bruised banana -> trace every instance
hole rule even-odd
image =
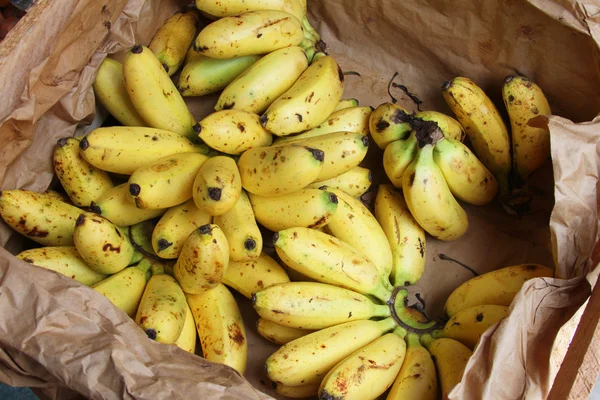
[[[194,49],[203,55],[218,59],[231,58],[257,54],[266,54],[282,48],[299,45],[303,38],[303,28],[300,20],[294,16],[284,11],[273,10],[249,11],[235,16],[224,17],[211,23],[201,30],[194,42]]]
[[[102,216],[118,226],[124,227],[134,225],[163,215],[167,209],[139,209],[131,199],[128,182],[114,187],[106,192],[90,207],[91,211]]]
[[[414,161],[418,149],[418,145],[415,134],[413,131],[408,138],[394,141],[388,144],[385,148],[383,156],[383,166],[387,176],[393,185],[397,188],[402,189],[402,182],[404,174],[409,165]]]
[[[289,277],[283,268],[278,263],[265,253],[262,253],[258,258],[243,262],[230,260],[228,267],[223,276],[221,282],[240,293],[247,298],[251,299],[254,293],[276,284],[290,282]]]
[[[445,114],[436,111],[426,110],[424,111],[419,111],[414,115],[414,119],[419,119],[425,121],[431,121],[436,122],[446,138],[461,141],[463,140],[466,134],[463,127],[458,121],[451,117]]]
[[[177,72],[183,63],[188,50],[195,38],[199,17],[197,11],[190,11],[185,13],[178,12],[167,20],[159,29],[153,38],[148,47],[156,56],[168,74],[170,76]]]
[[[350,98],[348,99],[344,99],[339,102],[336,106],[332,112],[332,114],[340,110],[347,108],[354,107],[358,107],[359,105],[359,100],[354,98]]]
[[[300,0],[251,0],[247,1],[231,0],[196,0],[196,7],[200,10],[208,13],[216,17],[223,17],[234,16],[251,11],[268,10],[278,10],[287,12],[295,16],[298,20],[302,20],[305,14],[305,8]]]
[[[412,129],[410,124],[411,116],[405,109],[395,104],[389,103],[384,103],[379,106],[370,114],[369,123],[369,130],[372,137],[375,142],[380,149],[385,149],[387,145],[395,141],[405,139],[408,137]]]
[[[481,336],[488,328],[507,316],[509,307],[496,305],[481,305],[468,308],[460,311],[454,315],[447,321],[440,336],[456,340],[460,342],[471,349],[475,348]]]
[[[467,363],[472,354],[472,351],[456,340],[445,338],[431,340],[425,339],[425,346],[430,353],[434,361],[437,371],[443,399],[447,399],[449,394],[452,390],[461,380]]]
[[[211,158],[202,165],[195,178],[192,191],[195,204],[198,208],[213,216],[218,216],[223,214],[232,209],[237,203],[242,191],[242,183],[238,167],[233,159],[225,156],[218,156]]]
[[[357,166],[350,170],[333,178],[319,182],[315,182],[307,186],[307,188],[318,188],[325,186],[341,190],[352,197],[358,197],[365,193],[371,186],[372,182],[372,173],[369,169]]]
[[[257,332],[264,338],[276,344],[282,345],[312,332],[314,330],[293,328],[280,325],[263,318],[259,318],[257,321]],[[315,388],[314,394],[316,394],[317,388]]]
[[[178,347],[194,355],[196,348],[197,336],[198,336],[194,319],[192,312],[186,300],[186,307],[187,307],[184,325],[181,333],[177,340],[173,343]]]

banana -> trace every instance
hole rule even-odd
[[[199,136],[207,145],[216,150],[227,154],[238,155],[253,147],[266,147],[271,145],[272,141],[272,135],[263,128],[260,122],[258,115],[250,112],[238,110],[222,110],[210,114],[199,122]]]
[[[436,369],[430,353],[420,344],[419,336],[409,333],[405,339],[407,344],[407,348],[402,367],[386,399],[387,400],[405,400],[409,399],[428,400],[436,400],[438,397],[438,383]]]
[[[448,395],[452,390],[461,380],[467,363],[472,354],[472,351],[456,340],[444,338],[440,338],[432,341],[425,341],[425,346],[430,353],[436,366],[442,394],[442,399],[448,399]]]
[[[192,58],[188,55],[188,59],[184,65],[178,79],[177,86],[182,96],[201,96],[217,92],[225,88],[241,74],[261,58],[259,55],[252,55],[228,59],[215,59],[201,55],[193,55]],[[191,47],[189,54],[196,54]]]
[[[159,29],[151,41],[148,47],[156,56],[168,74],[170,76],[177,72],[183,63],[189,48],[194,40],[199,19],[197,11],[189,11],[185,13],[179,12],[168,19]]]
[[[216,216],[222,215],[233,208],[237,203],[242,191],[242,183],[238,167],[233,159],[225,156],[217,156],[210,159],[204,163],[198,172],[193,183],[193,197],[196,207],[211,215]]]
[[[111,189],[106,192],[90,207],[91,211],[102,216],[118,226],[129,226],[161,216],[166,212],[166,209],[140,209],[132,202],[128,183],[124,183]]]
[[[444,83],[442,93],[446,102],[464,128],[477,156],[481,161],[495,176],[499,184],[500,192],[502,196],[508,193],[508,178],[511,168],[511,159],[509,139],[507,128],[496,107],[483,90],[468,78],[457,77]]]
[[[227,365],[235,369],[241,374],[245,373],[248,349],[244,324],[237,304],[233,296],[224,285],[218,284],[215,288],[200,294],[186,294],[187,299],[193,314],[201,345],[204,358],[209,361]]]
[[[180,153],[167,156],[134,171],[128,180],[129,192],[136,207],[144,209],[164,209],[181,204],[192,198],[192,191],[195,179],[200,169],[209,158],[203,154],[193,153]]]
[[[508,312],[508,307],[495,305],[482,305],[468,308],[460,311],[451,317],[445,325],[441,335],[443,337],[453,339],[460,342],[471,349],[475,348],[481,336],[488,328],[507,316]]]
[[[498,185],[494,176],[477,158],[468,147],[459,141],[451,139],[442,138],[439,142],[436,143],[433,152],[433,158],[443,175],[450,190],[455,197],[469,204],[481,206],[485,205],[491,202],[498,192]]]
[[[409,136],[412,129],[410,124],[411,120],[411,115],[403,108],[395,104],[389,103],[384,103],[379,106],[370,114],[369,123],[369,130],[372,138],[380,149],[385,149],[387,145],[395,141],[405,139]]]
[[[267,358],[265,365],[268,377],[277,384],[292,386],[299,386],[319,383],[330,370],[347,356],[369,344],[381,336],[395,328],[395,322],[391,317],[380,321],[364,320],[353,321],[330,327],[305,335],[282,346]]]
[[[201,30],[195,40],[194,45],[195,50],[206,56],[220,59],[238,57],[257,54],[266,54],[281,48],[299,45],[303,38],[303,28],[300,20],[294,16],[284,11],[274,10],[263,10],[259,11],[252,11],[237,15],[221,18],[211,23]]]
[[[308,228],[291,228],[277,232],[273,239],[277,253],[284,263],[291,268],[307,276],[323,283],[327,283],[355,291],[362,294],[371,295],[385,302],[390,298],[391,292],[384,284],[375,265],[365,256],[360,253],[352,246],[330,235]]]
[[[339,102],[334,109],[332,113],[334,113],[345,108],[354,107],[358,107],[359,105],[359,100],[354,98],[350,98],[348,99],[344,99]]]
[[[319,383],[312,384],[300,386],[290,386],[279,384],[274,383],[273,385],[274,389],[277,393],[289,398],[297,399],[310,398],[316,398],[318,393]]]
[[[201,10],[217,17],[223,17],[234,16],[251,11],[270,10],[277,10],[284,11],[293,15],[301,21],[305,14],[305,7],[302,6],[302,2],[298,0],[247,0],[243,1],[235,0],[196,0],[196,7]]]
[[[462,142],[466,134],[461,124],[453,118],[445,114],[436,111],[427,110],[423,111],[420,111],[415,114],[414,119],[419,119],[425,121],[431,121],[436,122],[444,135],[444,137]]]
[[[45,247],[29,249],[22,252],[16,255],[17,258],[34,265],[54,271],[71,278],[87,286],[91,286],[105,279],[108,275],[97,272],[88,266],[74,246],[55,246],[53,247]]]
[[[170,208],[160,219],[156,225],[152,233],[152,246],[157,255],[162,258],[169,259],[173,259],[178,258],[185,241],[191,233],[202,225],[211,224],[213,220],[212,216],[196,207],[193,198],[186,202],[177,206]]]
[[[93,289],[103,295],[117,307],[124,311],[130,318],[135,318],[136,313],[147,283],[151,275],[151,262],[143,258],[138,265],[125,268],[119,272],[92,286]]]
[[[215,106],[215,110],[234,109],[260,114],[266,110],[272,102],[288,90],[308,67],[308,60],[305,52],[300,46],[292,46],[272,51],[243,72],[223,90]]]
[[[550,157],[550,133],[546,122],[538,117],[551,115],[551,109],[543,92],[539,86],[528,78],[520,76],[508,76],[504,82],[502,95],[510,119],[512,135],[512,147],[513,167],[516,174],[524,181]]]
[[[158,274],[151,277],[147,284],[138,308],[135,320],[149,338],[158,342],[168,344],[173,344],[179,338],[184,327],[187,309],[186,298],[184,293],[174,278],[165,274]]]
[[[300,145],[291,144],[283,146],[252,148],[243,153],[238,161],[238,165],[243,187],[247,192],[261,196],[274,196],[287,194],[301,189],[316,180],[323,166],[324,152],[320,150]]]
[[[276,344],[282,345],[313,332],[314,330],[293,328],[283,326],[263,318],[259,318],[257,321],[257,332],[264,338]],[[315,387],[314,395],[316,395],[318,387]]]
[[[444,308],[447,315],[451,318],[460,311],[464,310],[471,307],[481,305],[499,305],[508,307],[512,302],[513,299],[527,280],[539,277],[553,277],[553,270],[542,265],[536,264],[520,264],[522,265],[511,266],[492,271],[473,278],[465,282],[453,291],[447,299]]]
[[[87,212],[82,212],[76,220],[75,228],[73,234],[73,238],[75,246],[82,257],[90,267],[98,272],[106,274],[114,274],[122,270],[130,264],[134,256],[135,250],[126,234],[123,234],[117,226],[107,219],[95,214]]]
[[[386,304],[376,304],[365,296],[350,290],[327,284],[315,282],[288,282],[270,286],[255,293],[252,297],[252,303],[259,316],[283,326],[302,329],[321,329],[349,321],[382,317],[387,317],[391,315],[390,307]]]
[[[16,189],[0,191],[0,215],[5,222],[18,233],[44,246],[72,246],[75,223],[82,210],[46,194],[25,190]]]
[[[285,270],[273,259],[265,253],[261,253],[259,257],[255,259],[243,262],[235,261],[230,261],[228,267],[223,276],[221,282],[251,300],[254,293],[276,284],[290,282],[289,278]]]
[[[226,238],[221,229],[217,225],[212,224],[201,226],[189,235],[184,244],[173,270],[174,276],[184,292],[188,294],[200,294],[214,288],[218,285],[227,269],[229,262],[229,246]]]
[[[230,261],[248,261],[258,258],[262,252],[263,244],[263,238],[255,219],[252,206],[245,191],[242,191],[240,196],[234,207],[222,215],[214,217],[214,223],[221,228],[226,238],[229,245]]]
[[[371,186],[372,182],[372,173],[369,169],[357,166],[348,171],[330,179],[318,182],[314,182],[306,187],[309,188],[318,188],[324,186],[331,187],[342,191],[352,197],[358,197],[365,193]]]
[[[195,120],[174,83],[154,53],[145,46],[135,45],[126,54],[123,63],[123,72],[126,88],[133,105],[142,117],[151,127],[176,133],[194,141],[196,137],[193,127]]]
[[[186,313],[184,325],[181,333],[178,339],[173,343],[178,347],[190,353],[194,354],[196,349],[197,336],[198,336],[194,319],[194,317],[190,308],[186,300]]]
[[[44,192],[40,192],[41,194],[46,195],[51,198],[60,201],[64,202],[68,204],[72,204],[72,202],[68,195],[64,193],[49,189]]]
[[[324,190],[333,192],[338,198],[338,206],[337,210],[327,223],[327,230],[334,236],[348,244],[364,255],[374,264],[378,271],[382,282],[386,287],[391,288],[389,281],[389,276],[392,270],[393,258],[391,249],[386,234],[373,214],[363,205],[361,201],[352,197],[340,190],[327,187]]]
[[[385,148],[383,156],[383,166],[387,176],[393,185],[401,190],[404,173],[410,164],[414,161],[418,148],[416,137],[414,132],[407,138],[394,141],[388,144]]]
[[[134,106],[125,87],[122,64],[115,60],[109,58],[105,58],[100,65],[93,84],[94,93],[108,112],[122,124],[126,126],[136,126],[143,127],[147,125]]]
[[[414,219],[410,212],[402,195],[394,190],[391,185],[384,184],[379,186],[375,202],[375,215],[385,234],[391,247],[393,260],[390,280],[393,286],[406,286],[414,284],[420,279],[424,271],[426,262],[426,245],[425,232]]]
[[[344,87],[344,75],[334,58],[330,56],[323,56],[309,66],[289,90],[284,93],[272,103],[261,117],[261,121],[267,130],[278,136],[285,136],[314,128],[323,122],[332,112],[341,99]]]
[[[334,366],[323,379],[319,388],[319,399],[373,400],[385,392],[393,383],[402,366],[405,357],[406,347],[404,339],[395,333],[387,333],[366,346],[356,351]]]
[[[93,166],[102,170],[119,174],[131,175],[136,169],[154,162],[166,156],[181,153],[193,152],[207,154],[206,146],[196,146],[185,138],[175,133],[157,129],[142,127],[126,127],[114,126],[98,128],[94,130],[81,140],[79,146],[82,157]]]

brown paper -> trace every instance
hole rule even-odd
[[[540,279],[528,283],[512,304],[510,316],[487,332],[469,363],[462,383],[454,389],[451,399],[544,399],[550,388],[549,357],[557,331],[587,298],[591,288],[583,277],[594,265],[589,259],[598,237],[600,120],[593,120],[600,108],[600,76],[597,72],[600,27],[595,9],[570,0],[488,1],[374,2],[309,0],[310,17],[344,71],[358,71],[361,76],[347,75],[345,97],[357,97],[363,105],[375,106],[391,100],[387,93],[388,80],[398,71],[395,82],[404,84],[423,101],[421,108],[449,112],[439,90],[443,82],[457,75],[468,76],[482,86],[505,114],[499,91],[506,75],[521,73],[538,82],[548,96],[554,115],[549,121],[552,138],[552,160],[529,180],[534,194],[533,213],[517,218],[509,215],[496,204],[480,207],[466,206],[470,225],[467,235],[451,243],[427,238],[427,266],[424,276],[410,291],[423,294],[430,316],[440,315],[446,297],[455,287],[472,276],[469,271],[439,257],[441,253],[461,261],[481,273],[509,265],[527,262],[556,266],[557,276],[572,280]],[[255,334],[256,314],[248,300],[237,295],[248,333],[249,357],[245,380],[229,368],[212,364],[173,347],[150,342],[127,316],[94,291],[56,274],[17,260],[6,251],[0,249],[0,381],[13,385],[43,388],[43,397],[65,399],[80,395],[91,398],[260,398],[262,392],[276,397],[262,367],[266,358],[277,348]],[[28,29],[21,29],[22,39],[9,56],[5,49],[12,44],[0,44],[0,81],[5,83],[0,111],[0,189],[46,190],[53,182],[51,155],[57,138],[87,131],[102,122],[102,111],[96,113],[91,84],[99,64],[107,54],[117,58],[134,43],[147,44],[162,22],[186,2],[164,0],[40,1],[37,7],[45,10]],[[13,254],[32,243],[15,234],[2,222],[0,226],[0,243]],[[217,96],[189,99],[188,105],[198,120],[208,113]],[[381,151],[372,145],[368,157],[377,183],[386,179],[380,164]],[[417,110],[409,98],[396,88],[391,92],[408,110]]]

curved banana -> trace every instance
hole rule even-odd
[[[358,107],[360,103],[358,99],[352,98],[348,98],[350,99],[344,99],[339,102],[336,106],[332,112],[332,114],[340,110],[351,107]]]
[[[198,208],[213,216],[218,216],[223,214],[232,209],[237,203],[242,191],[242,183],[239,171],[235,162],[232,158],[225,156],[216,156],[205,162],[199,170],[193,184],[193,198],[195,203]]]
[[[425,342],[425,346],[433,358],[437,369],[443,399],[447,399],[449,394],[452,390],[461,380],[467,363],[472,354],[472,351],[456,340],[443,338]]]
[[[387,145],[395,141],[405,139],[408,137],[412,129],[410,124],[411,120],[411,115],[403,108],[395,104],[389,103],[383,103],[372,112],[369,119],[369,130],[373,139],[380,149],[385,149]]]
[[[415,134],[413,131],[408,138],[394,141],[388,144],[385,148],[383,156],[383,166],[387,176],[393,185],[397,188],[401,189],[404,174],[409,165],[413,162],[417,154],[418,146]]]
[[[196,6],[198,9],[208,13],[216,17],[223,17],[234,16],[251,11],[268,10],[278,10],[288,12],[301,21],[305,14],[305,8],[300,0],[247,0],[243,1],[235,0],[196,0]]]
[[[432,121],[437,123],[445,138],[457,140],[462,142],[466,135],[463,127],[457,120],[447,115],[436,111],[427,110],[418,112],[414,115],[414,119],[419,119],[425,121]]]
[[[314,182],[306,187],[309,188],[318,188],[325,186],[341,190],[352,197],[358,197],[365,193],[371,186],[372,182],[372,173],[369,169],[357,166],[348,171],[330,179],[318,182]]]
[[[190,353],[194,354],[196,349],[197,336],[198,336],[194,319],[194,317],[190,308],[186,300],[186,305],[187,307],[184,325],[181,333],[178,339],[173,343],[178,347]]]
[[[318,395],[319,382],[313,384],[298,386],[289,386],[281,384],[274,383],[273,385],[274,389],[277,393],[289,398],[298,399],[310,398],[314,398]]]
[[[155,34],[148,47],[156,56],[170,77],[179,70],[185,59],[187,52],[195,38],[197,26],[199,19],[198,13],[192,10],[185,13],[179,12],[168,18]]]
[[[107,191],[90,207],[91,211],[102,216],[116,225],[121,227],[134,225],[163,215],[167,209],[143,209],[137,208],[135,204],[131,199],[128,183],[123,183]]]
[[[456,340],[460,342],[471,349],[475,348],[482,334],[490,327],[508,315],[508,307],[496,305],[482,305],[468,308],[460,311],[452,316],[447,322],[442,330],[441,337],[444,337]]]
[[[282,345],[313,332],[314,330],[293,328],[283,326],[263,318],[259,318],[257,321],[257,331],[259,335],[273,343]],[[315,387],[314,394],[316,395],[318,387]]]
[[[235,261],[230,261],[228,267],[223,276],[221,282],[251,300],[254,293],[276,284],[289,282],[290,280],[285,270],[275,260],[265,253],[261,253],[259,257],[255,259],[243,262]]]

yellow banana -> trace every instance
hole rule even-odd
[[[455,197],[469,204],[482,206],[490,203],[498,192],[498,185],[494,176],[477,158],[466,145],[456,140],[443,138],[436,143],[433,152],[433,158],[443,175],[450,190]]]
[[[258,258],[262,252],[263,244],[263,238],[255,219],[252,206],[245,191],[242,191],[240,196],[234,207],[222,215],[214,217],[214,223],[221,228],[226,238],[229,245],[229,253],[231,261],[247,261]]]
[[[425,121],[432,121],[437,123],[440,129],[446,138],[461,141],[463,140],[466,134],[463,127],[458,121],[451,117],[447,115],[436,111],[427,110],[423,111],[418,111],[413,118],[418,119]]]
[[[194,317],[190,308],[186,300],[186,313],[184,325],[181,333],[178,339],[173,343],[178,347],[190,353],[194,354],[196,349],[197,336],[198,336],[194,319]]]
[[[244,1],[234,0],[196,0],[196,7],[201,10],[217,17],[223,17],[234,16],[251,11],[268,10],[278,10],[288,12],[294,16],[301,21],[305,14],[305,7],[302,6],[302,2],[298,0],[248,0]]]
[[[222,91],[214,110],[235,109],[259,114],[265,111],[272,102],[288,90],[308,67],[308,62],[306,54],[302,48],[297,46],[292,46],[273,51],[265,56],[243,72]]]
[[[452,390],[461,380],[467,363],[472,354],[472,351],[456,340],[444,338],[440,338],[432,341],[426,341],[425,346],[430,353],[435,363],[442,394],[442,399],[448,399],[448,395]]]
[[[492,271],[473,278],[465,282],[453,291],[447,299],[445,305],[445,311],[448,316],[452,317],[460,311],[464,310],[471,307],[481,305],[496,305],[509,306],[516,295],[527,280],[539,277],[553,277],[553,270],[547,267],[537,264],[523,264],[521,265],[511,266]]]
[[[299,386],[317,383],[337,364],[353,352],[362,348],[396,327],[393,318],[388,318],[379,321],[365,320],[353,321],[337,325],[317,331],[301,337],[284,345],[267,358],[265,365],[268,377],[277,384],[292,386]]]
[[[520,76],[508,76],[505,80],[503,87],[503,99],[510,119],[512,136],[512,147],[513,167],[516,174],[524,181],[550,157],[550,134],[547,124],[541,116],[551,115],[551,109],[543,92],[539,86],[528,78]]]
[[[91,132],[81,140],[79,145],[81,156],[90,164],[102,170],[115,173],[130,175],[138,168],[149,164],[169,155],[188,152],[207,153],[206,146],[196,146],[183,137],[175,133],[157,129],[142,127],[124,127],[114,126],[98,128]]]
[[[511,158],[508,131],[496,107],[483,90],[468,78],[457,77],[446,82],[442,88],[442,93],[446,102],[464,128],[477,156],[481,161],[495,176],[499,184],[500,192],[503,196],[508,193],[508,178],[511,168]]]
[[[199,17],[197,11],[189,11],[185,13],[178,12],[168,19],[159,29],[151,41],[148,47],[156,56],[163,66],[168,75],[170,76],[177,72],[183,63],[187,53],[195,37]]]
[[[383,166],[387,176],[393,185],[401,190],[404,173],[410,164],[414,161],[418,148],[416,137],[414,132],[407,138],[394,141],[388,144],[385,148],[383,156]]]
[[[426,245],[425,232],[414,219],[410,212],[402,195],[394,190],[392,186],[387,184],[379,186],[375,202],[375,215],[385,234],[391,247],[393,260],[390,280],[393,286],[406,286],[414,284],[420,279],[424,271],[426,262]]]
[[[349,289],[364,294],[372,295],[385,302],[390,298],[391,292],[384,284],[375,265],[365,256],[360,253],[352,246],[330,235],[308,228],[291,228],[277,232],[273,239],[278,255],[287,266],[307,276],[323,283],[327,283]]]
[[[199,123],[199,136],[207,145],[216,150],[227,154],[238,155],[253,147],[263,147],[270,146],[272,142],[272,135],[263,128],[257,115],[253,113],[239,110],[222,110],[210,114]]]
[[[204,358],[209,361],[227,365],[235,369],[242,375],[245,371],[248,351],[245,328],[237,303],[227,288],[219,283],[215,288],[200,294],[186,294],[187,299],[193,314],[201,345]]]
[[[299,386],[289,386],[281,384],[274,383],[273,386],[274,390],[279,394],[288,398],[298,399],[311,398],[316,398],[318,393],[319,383],[312,384]]]
[[[411,116],[405,109],[395,104],[389,103],[383,103],[372,112],[369,119],[369,129],[371,136],[380,149],[385,149],[387,145],[395,141],[405,139],[408,137],[412,129],[410,124]]]
[[[166,209],[138,209],[131,199],[128,183],[124,183],[113,188],[104,193],[90,208],[93,212],[102,216],[118,226],[129,226],[161,216],[166,212]]]
[[[44,246],[72,246],[75,223],[81,212],[78,208],[46,194],[25,190],[16,189],[0,191],[0,215],[5,222],[18,233]]]
[[[105,279],[108,275],[97,272],[88,266],[74,246],[56,246],[54,247],[45,247],[29,249],[17,254],[16,257],[31,264],[54,271],[71,278],[87,286],[91,286]]]
[[[135,321],[144,331],[149,338],[158,342],[168,344],[173,344],[179,338],[184,326],[187,308],[186,298],[184,293],[174,278],[165,274],[153,275],[147,283],[137,311]]]
[[[263,318],[259,318],[257,321],[257,332],[264,338],[276,344],[282,345],[298,338],[315,331],[314,330],[293,328],[283,326]],[[316,395],[318,387],[315,387],[314,395]]]
[[[186,137],[191,140],[195,140],[196,136],[193,129],[195,120],[171,78],[152,51],[145,46],[135,45],[126,54],[123,64],[123,72],[126,88],[133,104],[138,112],[149,125],[154,128],[170,131]]]
[[[284,11],[273,10],[249,11],[235,16],[224,17],[211,23],[201,30],[195,40],[194,45],[195,50],[206,56],[214,58],[231,58],[257,54],[266,54],[285,47],[296,46],[303,40],[303,28],[300,20],[294,16]]]
[[[330,115],[341,99],[344,87],[344,75],[334,58],[330,56],[323,56],[309,66],[289,90],[284,93],[272,103],[261,117],[261,121],[267,130],[278,136],[285,136],[314,128],[323,122]]]
[[[214,288],[219,284],[229,264],[229,246],[226,238],[221,229],[217,225],[211,224],[201,226],[189,235],[184,244],[173,270],[174,276],[184,292],[188,294],[199,294]]]
[[[230,261],[227,269],[221,281],[224,284],[240,293],[250,299],[254,293],[276,284],[290,282],[289,278],[285,270],[273,259],[264,252],[258,258],[244,262],[234,261]]]
[[[471,349],[475,348],[481,336],[488,328],[507,316],[509,307],[496,305],[481,305],[468,308],[460,311],[447,321],[442,331],[441,336],[459,341],[460,342]]]
[[[213,217],[207,213],[197,208],[192,198],[186,202],[177,206],[170,208],[160,219],[156,225],[152,233],[152,246],[157,255],[162,258],[169,259],[174,259],[178,257],[185,241],[190,234],[196,229],[203,225],[212,223]]]
[[[313,183],[308,185],[307,188],[318,188],[324,186],[330,187],[341,190],[352,197],[358,197],[365,193],[370,188],[372,181],[372,173],[369,169],[357,166],[344,173],[330,179]]]
[[[314,181],[318,176],[323,166],[324,152],[320,150],[300,145],[291,144],[282,146],[253,148],[243,153],[238,161],[238,165],[243,187],[247,192],[261,196],[274,196],[287,194],[301,189]]]
[[[142,127],[147,125],[134,106],[125,87],[122,64],[115,60],[106,57],[102,62],[99,68],[93,84],[93,89],[95,94],[107,111],[121,123],[126,126],[138,126]]]
[[[51,198],[54,199],[64,202],[68,204],[72,204],[72,202],[68,195],[64,193],[49,189],[44,192],[40,192],[41,194],[46,195]]]
[[[225,156],[217,156],[210,159],[204,163],[198,172],[193,184],[193,197],[196,207],[211,215],[216,216],[222,215],[233,208],[240,197],[242,190],[242,183],[238,167],[233,159]]]
[[[359,105],[359,100],[354,98],[350,98],[348,99],[344,99],[339,102],[334,109],[332,113],[334,113],[340,110],[347,108],[354,107],[358,107]]]

